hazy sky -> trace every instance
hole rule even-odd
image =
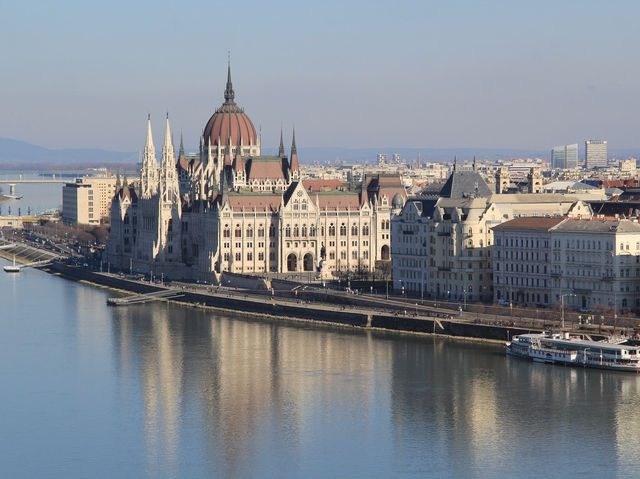
[[[298,146],[387,147],[493,147],[547,149],[557,144],[582,142],[587,138],[606,138],[611,148],[640,147],[640,96],[640,2],[634,1],[371,1],[210,1],[205,2],[155,1],[26,1],[3,2],[0,24],[0,137],[17,139],[52,148],[99,148],[132,152],[143,148],[147,112],[152,116],[156,146],[160,147],[164,114],[168,109],[176,140],[182,130],[188,148],[196,147],[207,119],[222,102],[226,78],[227,50],[231,50],[232,77],[237,100],[262,132],[263,146],[277,145],[281,124],[288,142],[294,124]]]

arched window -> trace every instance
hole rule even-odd
[[[386,225],[385,229],[389,230],[390,228],[390,221],[388,220],[386,220]]]
[[[381,229],[384,230],[385,228],[385,223],[383,219],[381,222]]]
[[[364,236],[368,236],[369,234],[369,228],[368,224],[364,224],[362,229],[362,233]]]
[[[264,237],[264,229],[262,225],[260,225],[258,229],[258,237]]]
[[[236,238],[240,238],[241,236],[241,229],[239,225],[237,225],[235,231],[235,236]]]
[[[335,227],[333,223],[332,222],[329,226],[329,236],[335,236],[335,231],[336,233]]]
[[[316,235],[316,226],[314,225],[310,225],[309,230],[309,234],[311,237],[315,237]]]
[[[356,236],[358,235],[358,228],[356,224],[354,223],[352,226],[351,231],[351,235]]]
[[[290,225],[287,225],[285,229],[285,237],[290,237],[291,235],[291,230]]]
[[[307,201],[305,200],[304,199],[301,203],[301,209],[302,211],[306,211],[307,209]]]
[[[299,235],[299,228],[297,224],[296,224],[293,229],[293,235],[294,237],[298,237]]]
[[[246,235],[248,238],[252,238],[253,236],[253,230],[252,226],[248,226],[246,230]]]
[[[307,227],[308,226],[304,225],[302,227],[302,236],[305,237],[307,236]]]
[[[347,232],[347,228],[345,224],[343,222],[340,227],[340,235],[342,236],[346,236]]]
[[[227,223],[224,227],[223,232],[223,237],[228,238],[230,237],[230,229]]]

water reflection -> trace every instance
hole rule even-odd
[[[209,473],[230,477],[261,475],[311,476],[320,463],[328,475],[354,468],[353,453],[359,454],[357,470],[449,477],[497,477],[525,470],[523,477],[535,477],[550,464],[565,465],[584,475],[594,471],[588,459],[596,452],[609,471],[622,475],[638,466],[636,418],[640,385],[638,377],[616,373],[546,366],[515,360],[506,360],[500,347],[450,341],[391,337],[339,330],[316,329],[235,318],[221,317],[209,312],[160,304],[114,310],[113,332],[117,374],[125,390],[132,386],[138,373],[143,404],[145,443],[148,467],[160,465],[177,474],[184,466],[185,447],[197,447],[206,461]],[[283,474],[280,464],[287,463],[287,474]]]

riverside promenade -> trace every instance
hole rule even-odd
[[[419,300],[392,295],[388,298],[379,294],[356,294],[308,285],[286,285],[277,289],[265,290],[227,286],[214,286],[181,282],[163,283],[140,280],[136,276],[93,271],[82,265],[70,265],[57,260],[59,253],[45,250],[21,243],[16,243],[14,248],[0,249],[0,256],[10,260],[15,253],[17,262],[33,262],[34,258],[48,257],[54,262],[38,269],[73,280],[86,282],[132,294],[159,293],[160,297],[173,296],[168,300],[197,307],[213,308],[277,320],[295,320],[310,321],[324,324],[408,333],[431,334],[483,340],[508,341],[513,335],[544,330],[559,326],[559,322],[520,316],[516,318],[504,315],[454,310],[455,303],[448,303]],[[596,337],[605,337],[611,334],[606,327],[580,331]]]

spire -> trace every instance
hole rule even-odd
[[[116,179],[115,187],[116,191],[117,191],[121,186],[120,174],[118,173],[117,172]]]
[[[477,168],[476,157],[474,154],[473,161],[473,171],[476,171]]]
[[[147,134],[144,151],[144,156],[145,160],[150,156],[155,156],[155,149],[153,143],[152,132],[150,118],[150,114],[148,114]]]
[[[173,154],[173,156],[175,156],[175,152],[173,148],[173,142],[170,127],[168,112],[167,111],[166,118],[166,122],[165,135],[163,147],[163,159],[164,161],[165,153],[165,149],[168,150],[170,149]]]
[[[179,157],[183,157],[184,155],[183,137],[183,135],[181,131],[180,142]]]
[[[286,157],[285,152],[283,140],[283,134],[282,127],[281,125],[281,128],[280,143],[278,156],[282,158]]]
[[[292,142],[291,153],[292,155],[296,154],[297,155],[296,143],[295,138],[295,129],[294,127],[293,132]]]
[[[224,93],[225,103],[234,103],[234,97],[235,95],[232,86],[230,67],[230,59],[228,59],[228,76],[226,85],[226,89]]]
[[[291,151],[290,160],[290,169],[292,178],[295,182],[299,180],[299,168],[297,152],[295,137],[295,129],[294,127],[293,132]]]

